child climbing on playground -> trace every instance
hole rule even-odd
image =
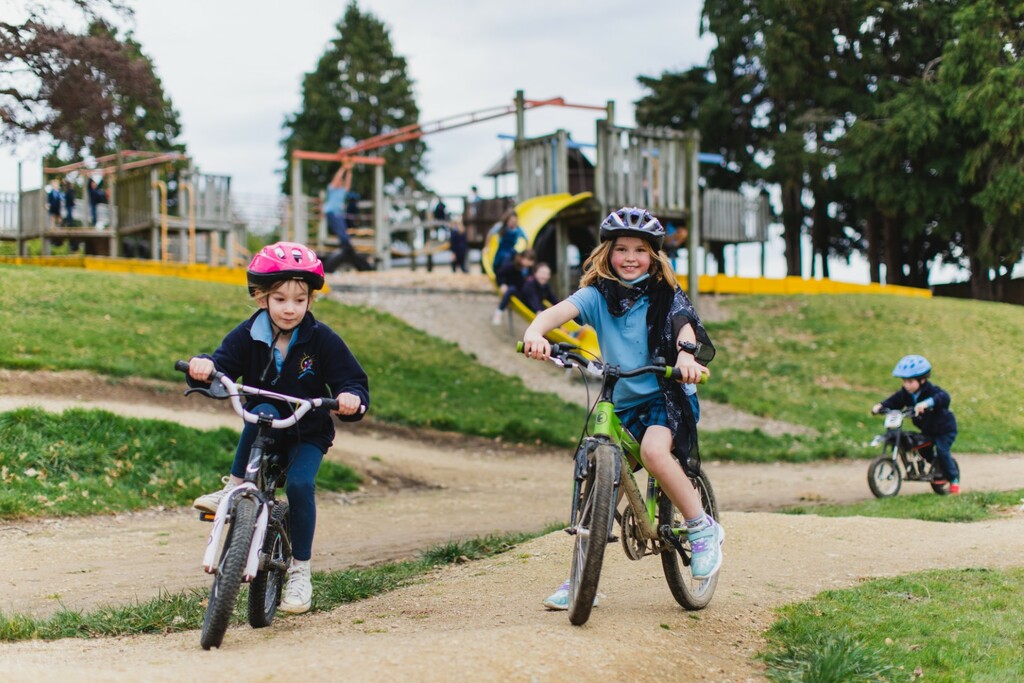
[[[247,385],[300,397],[333,396],[339,403],[337,414],[342,421],[359,421],[369,406],[368,377],[341,338],[325,324],[316,320],[310,310],[313,292],[324,287],[324,269],[316,254],[300,243],[280,242],[264,248],[253,257],[247,271],[249,294],[254,297],[259,310],[228,333],[213,354],[193,357],[189,363],[189,382],[206,382],[215,369],[233,378],[242,377]],[[316,520],[315,479],[323,457],[334,441],[335,429],[330,413],[314,412],[289,430],[279,430],[274,433],[275,446],[288,456],[286,493],[289,504],[293,559],[280,608],[286,612],[301,613],[310,610],[312,595],[310,559]],[[248,456],[258,431],[256,425],[245,423],[228,477],[223,477],[225,488],[196,498],[194,508],[213,513],[225,494],[243,482]],[[258,396],[246,408],[253,412],[271,413],[277,418],[291,413],[291,407],[279,401]]]
[[[500,223],[496,229],[498,240],[492,264],[492,269],[495,274],[508,262],[513,258],[515,254],[523,249],[527,242],[526,234],[518,224],[518,213],[514,210],[509,210],[503,216]]]
[[[538,312],[550,305],[556,304],[560,301],[552,289],[550,283],[552,274],[550,266],[544,262],[537,262],[532,269],[532,273],[526,280],[521,289],[520,298],[531,311]]]
[[[46,192],[47,200],[48,214],[50,218],[50,227],[53,228],[59,227],[61,222],[61,211],[63,199],[63,192],[61,188],[61,183],[59,179],[52,178]]]
[[[613,398],[622,425],[640,441],[642,463],[685,517],[693,554],[691,568],[694,579],[705,580],[714,576],[722,564],[723,527],[703,511],[700,496],[689,479],[700,470],[696,425],[699,413],[694,384],[710,373],[706,365],[714,356],[714,347],[688,297],[680,290],[667,255],[661,250],[666,231],[655,217],[642,208],[623,208],[610,214],[600,225],[600,244],[584,262],[581,288],[565,300],[539,313],[524,333],[524,351],[529,358],[548,360],[551,348],[544,335],[572,319],[595,327],[604,361],[627,370],[651,364],[657,356],[680,370],[681,383],[647,374],[618,381]],[[566,582],[543,603],[551,609],[568,609],[568,586]]]
[[[513,296],[521,297],[521,291],[536,261],[536,254],[531,248],[520,252],[515,252],[511,259],[495,272],[495,280],[500,290],[502,296],[497,307],[492,316],[492,324],[501,325],[503,314]]]
[[[956,463],[951,454],[951,447],[959,433],[955,416],[949,408],[951,401],[950,395],[940,387],[929,381],[932,368],[931,363],[923,356],[913,354],[901,357],[891,374],[902,381],[902,388],[883,401],[872,406],[872,414],[877,414],[885,410],[898,410],[913,407],[912,422],[919,428],[923,435],[933,443],[939,467],[945,480],[934,480],[938,485],[949,481],[949,493],[957,496],[960,492],[960,474]]]
[[[348,213],[351,196],[352,168],[348,161],[343,161],[327,187],[326,194],[322,209],[329,230],[337,236],[339,243],[339,250],[328,258],[327,271],[332,272],[345,262],[350,263],[359,271],[368,271],[374,269],[372,264],[355,250],[347,229],[352,226],[353,216]]]

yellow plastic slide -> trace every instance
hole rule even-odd
[[[518,224],[526,236],[526,243],[517,245],[517,251],[534,246],[537,236],[546,225],[565,209],[592,198],[592,193],[585,192],[574,195],[563,193],[539,196],[526,200],[515,207],[518,218]],[[588,326],[581,326],[571,321],[561,328],[557,328],[546,336],[550,341],[571,343],[598,357],[600,352],[595,331]],[[481,257],[483,269],[493,281],[495,277],[493,266],[493,256],[497,249],[498,241],[497,229],[493,229],[486,238]],[[528,321],[532,321],[536,314],[517,298],[513,297],[510,304],[512,310]]]

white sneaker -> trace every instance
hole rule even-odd
[[[221,490],[205,494],[194,500],[193,507],[201,511],[215,514],[222,499],[228,492],[235,488],[234,484],[230,483],[230,477],[225,475],[222,479],[224,486]]]
[[[293,565],[287,569],[287,582],[280,608],[284,612],[299,614],[307,612],[311,607],[312,591],[310,562],[306,561]]]
[[[501,325],[503,321],[503,311],[499,310],[495,310],[495,312],[493,313],[491,321],[492,325]]]

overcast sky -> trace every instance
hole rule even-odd
[[[563,96],[568,102],[601,105],[614,100],[618,124],[634,125],[634,102],[644,94],[636,78],[705,63],[713,40],[699,37],[700,0],[651,0],[637,4],[622,0],[482,2],[446,0],[360,0],[360,8],[375,15],[389,27],[393,49],[407,60],[422,123],[510,103],[519,88],[532,100]],[[236,192],[274,194],[281,184],[283,120],[300,106],[302,76],[315,67],[347,5],[347,0],[307,0],[238,2],[127,0],[135,10],[135,36],[153,60],[164,88],[179,112],[189,153],[202,172],[231,174]],[[428,136],[427,184],[442,194],[464,194],[473,183],[488,197],[494,185],[481,174],[512,145],[498,135],[514,133],[514,117],[510,117]],[[527,136],[541,135],[564,127],[578,142],[594,142],[597,112],[548,107],[527,113]],[[0,191],[16,189],[16,158],[22,158],[24,186],[38,186],[40,174],[38,151],[28,148],[0,155]]]

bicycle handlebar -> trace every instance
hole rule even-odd
[[[298,404],[292,415],[286,418],[273,419],[270,426],[274,429],[284,429],[294,426],[306,413],[315,408],[325,408],[336,412],[339,406],[337,399],[333,398],[316,398],[308,399],[295,397],[271,391],[236,383],[223,373],[215,370],[211,376],[211,382],[218,381],[227,391],[234,409],[246,422],[256,424],[260,420],[260,415],[247,410],[242,404],[240,397],[244,395],[260,396],[279,400],[291,404]],[[174,366],[177,371],[188,374],[189,363],[178,359]]]
[[[573,350],[579,347],[563,342],[558,342],[551,345],[551,356],[549,360],[563,367],[573,367],[572,362],[596,374],[604,374],[604,364],[599,361],[585,358]],[[678,381],[682,380],[678,367],[660,364],[637,367],[632,370],[620,370],[618,376],[626,378],[649,373],[660,375],[666,378]],[[524,353],[524,342],[519,341],[516,348],[518,353]],[[702,373],[697,384],[703,384],[707,382],[708,376]]]

